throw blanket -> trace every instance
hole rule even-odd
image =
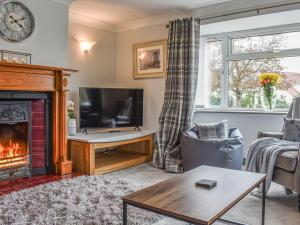
[[[294,142],[282,140],[270,137],[265,138],[261,138],[255,141],[250,145],[246,161],[246,170],[252,172],[260,173],[264,173],[267,175],[266,180],[266,193],[269,189],[271,184],[275,165],[278,154],[287,151],[298,151],[299,147],[299,142]],[[258,194],[262,192],[262,186],[261,186]]]

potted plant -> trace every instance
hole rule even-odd
[[[281,75],[276,73],[261,73],[259,76],[259,80],[261,88],[260,95],[261,104],[265,111],[273,111],[275,107],[277,99],[276,89],[275,86],[281,83],[281,79],[282,79]]]
[[[68,101],[67,103],[68,119],[68,134],[71,135],[76,135],[76,115],[74,111],[74,102],[72,101]]]

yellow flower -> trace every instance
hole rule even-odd
[[[282,76],[280,74],[274,73],[261,73],[259,76],[259,80],[261,85],[263,86],[268,85],[272,85],[272,86],[280,84],[282,80]]]

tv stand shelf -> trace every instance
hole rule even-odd
[[[152,160],[153,148],[153,132],[144,130],[142,131],[130,131],[114,133],[103,133],[81,134],[74,136],[70,136],[68,140],[69,157],[73,160],[73,171],[89,175],[99,174],[103,174],[114,171],[130,167],[147,162]],[[106,149],[112,149],[115,151],[109,152],[101,152]]]

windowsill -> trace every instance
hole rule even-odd
[[[203,112],[210,113],[230,113],[247,114],[263,114],[280,115],[286,115],[287,113],[287,111],[276,111],[270,112],[262,111],[256,110],[258,111],[253,110],[233,109],[209,109],[201,108],[197,108],[193,111],[203,113]]]

